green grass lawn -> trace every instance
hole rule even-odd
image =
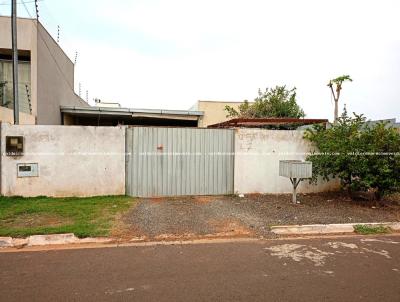
[[[101,197],[77,198],[59,198],[37,197],[33,198],[11,197],[0,197],[0,236],[23,237],[38,234],[73,233],[79,237],[89,237],[108,236],[118,214],[128,210],[134,203],[134,198],[125,196],[103,196]]]

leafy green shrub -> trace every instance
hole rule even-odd
[[[258,92],[258,96],[252,104],[246,101],[238,107],[238,111],[234,108],[227,105],[225,109],[227,112],[227,117],[254,118],[264,118],[273,117],[278,118],[282,117],[293,118],[301,118],[305,116],[304,112],[297,103],[296,96],[296,88],[290,89],[286,89],[286,86],[277,86],[274,88],[267,88],[264,92],[260,90]]]
[[[318,151],[315,150],[307,159],[313,162],[313,176],[315,181],[318,176],[322,176],[326,181],[333,177],[339,177],[342,185],[346,189],[350,192],[359,191],[370,191],[374,192],[376,200],[380,200],[384,193],[398,190],[400,186],[400,132],[384,123],[378,123],[372,126],[367,125],[365,117],[361,115],[348,116],[345,109],[342,115],[338,120],[336,124],[327,129],[323,126],[317,125],[306,131],[305,138],[314,143]]]

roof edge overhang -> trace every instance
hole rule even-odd
[[[97,115],[102,114],[100,115],[129,116],[133,117],[142,116],[172,116],[184,118],[191,117],[198,118],[204,115],[204,112],[200,111],[178,110],[154,109],[144,109],[122,108],[98,107],[88,107],[66,106],[59,106],[62,113],[74,114]]]

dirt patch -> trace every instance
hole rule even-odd
[[[193,196],[195,197],[191,197],[193,198],[195,202],[202,204],[206,204],[212,202],[214,199],[215,201],[215,196]]]
[[[165,201],[166,199],[163,197],[152,197],[154,198],[150,198],[149,201],[155,203],[160,203]]]
[[[115,218],[114,222],[110,231],[110,237],[115,238],[119,239],[118,240],[126,242],[127,241],[134,241],[135,237],[137,240],[135,241],[143,241],[147,239],[148,238],[144,236],[140,236],[136,235],[141,233],[137,228],[136,226],[129,224],[125,222],[125,218],[123,214],[121,213],[120,213],[115,216]],[[153,203],[153,200],[148,201]]]
[[[268,219],[270,225],[301,224],[318,224],[341,223],[375,222],[396,221],[400,221],[400,206],[395,203],[388,203],[383,207],[376,207],[374,203],[370,204],[369,202],[351,200],[346,194],[336,193],[322,193],[318,194],[301,194],[297,197],[301,204],[295,205],[290,202],[291,195],[263,195],[252,201],[260,205],[259,209],[260,213]]]
[[[210,223],[208,224],[212,225],[216,233],[221,234],[226,234],[226,236],[233,236],[250,235],[253,233],[248,227],[238,220],[227,219],[223,220],[216,220],[214,219],[208,222]]]
[[[179,240],[215,237],[226,237],[249,236],[272,238],[277,236],[270,232],[270,225],[306,224],[353,223],[400,221],[400,206],[394,202],[389,202],[383,207],[376,207],[372,204],[351,201],[346,195],[337,193],[325,193],[323,194],[298,194],[299,204],[291,204],[291,195],[287,194],[277,195],[268,195],[254,194],[241,198],[234,196],[212,196],[163,198],[161,202],[154,202],[154,199],[140,199],[135,207],[121,217],[121,224],[119,236],[131,236],[143,238],[150,240]]]
[[[390,203],[398,205],[400,205],[400,193],[396,193],[392,194],[384,198],[384,203]]]
[[[71,220],[67,218],[52,214],[38,213],[34,213],[32,214],[23,214],[16,217],[3,220],[2,225],[13,228],[26,228],[47,227],[56,227],[72,223]]]

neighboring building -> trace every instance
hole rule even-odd
[[[199,127],[207,127],[207,126],[219,123],[224,122],[230,119],[226,117],[227,113],[225,110],[225,106],[229,106],[235,109],[239,109],[237,108],[244,102],[234,102],[212,101],[206,101],[198,100],[195,105],[190,108],[190,110],[203,111],[204,115],[200,118],[199,123]]]
[[[19,94],[20,124],[57,125],[121,125],[175,126],[190,127],[205,127],[228,120],[224,106],[228,105],[237,109],[242,102],[199,101],[189,110],[138,109],[122,108],[119,103],[97,101],[93,108],[74,92],[74,64],[38,20],[34,19],[17,18],[17,28],[19,60]],[[11,35],[11,17],[0,16],[0,122],[13,123],[13,91]]]
[[[74,93],[74,64],[37,19],[17,18],[17,29],[19,60],[18,70],[19,74],[19,96],[20,124],[38,124],[61,125],[60,105],[69,106],[89,107],[89,105]],[[0,16],[0,122],[6,122],[13,123],[13,94],[11,28],[11,17]]]
[[[379,123],[386,123],[387,127],[392,127],[398,129],[400,129],[400,123],[396,122],[396,118],[393,118],[391,119],[374,120],[370,120],[366,122],[367,125],[371,127],[372,126],[374,126]]]

